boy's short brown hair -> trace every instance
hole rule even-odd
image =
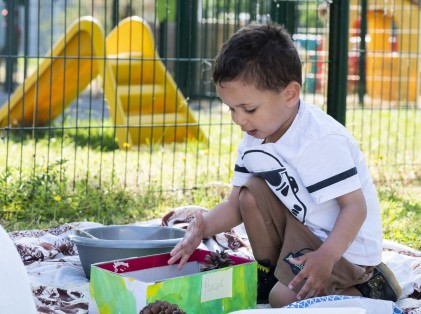
[[[226,41],[221,48],[215,60],[212,77],[214,84],[219,84],[230,81],[241,80],[248,84],[254,84],[256,88],[264,90],[281,91],[291,82],[298,82],[301,86],[302,82],[302,65],[296,48],[290,36],[283,26],[273,23],[262,24],[251,24],[239,30]]]

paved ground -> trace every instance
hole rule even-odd
[[[95,119],[101,120],[102,118],[108,119],[110,115],[108,105],[106,99],[104,99],[102,92],[95,91],[91,92],[88,89],[65,110],[65,116],[74,118],[78,117],[79,120]],[[220,108],[221,104],[220,102],[216,100],[212,101],[208,99],[203,99],[201,100],[192,100],[189,104],[191,109],[196,111],[203,110],[207,110]],[[9,95],[3,91],[3,86],[0,85],[0,109],[7,102]]]
[[[105,100],[103,99],[102,94],[92,95],[92,97],[88,94],[83,94],[76,100],[66,109],[65,114],[67,116],[77,117],[83,120],[89,118],[89,114],[91,114],[91,119],[100,119],[104,116],[105,120],[109,118],[109,111],[108,106]],[[7,93],[0,91],[0,109],[6,103],[9,97]]]

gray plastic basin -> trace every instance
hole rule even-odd
[[[115,225],[111,226],[105,226],[82,229],[98,239],[94,239],[80,231],[76,231],[69,235],[69,240],[76,244],[83,269],[87,278],[90,278],[90,270],[91,264],[127,258],[144,256],[170,252],[175,245],[184,238],[185,230],[178,228],[155,226],[140,226]]]

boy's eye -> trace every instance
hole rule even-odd
[[[250,109],[248,109],[244,108],[244,110],[243,108],[244,112],[248,113],[252,113],[256,111],[256,108]],[[229,107],[226,109],[230,112],[235,112],[235,109],[233,107]]]

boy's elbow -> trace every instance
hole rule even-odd
[[[362,197],[362,201],[359,207],[359,215],[361,219],[362,223],[366,220],[368,211],[366,203],[364,196]]]
[[[363,219],[363,221],[365,221],[367,217],[367,207],[365,203],[363,207],[362,205],[361,214],[361,215]]]
[[[361,217],[362,222],[364,222],[367,216],[368,210],[366,200],[364,195],[361,189],[355,191],[354,197],[354,204],[357,208],[357,212],[358,212],[360,219]]]

